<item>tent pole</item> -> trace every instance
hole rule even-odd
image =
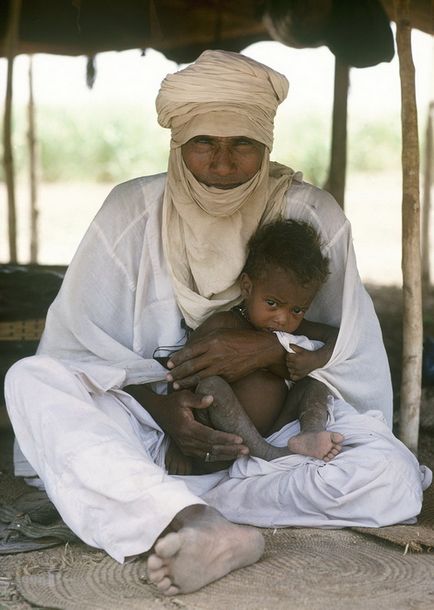
[[[429,103],[425,140],[424,186],[423,195],[422,220],[422,280],[423,294],[426,295],[430,292],[430,242],[429,238],[431,202],[431,188],[433,180],[432,176],[433,152],[433,128],[434,100]]]
[[[415,86],[415,71],[412,58],[411,39],[411,29],[409,15],[409,0],[396,0],[397,18],[396,36],[400,70],[401,92],[403,196],[402,203],[402,239],[403,307],[403,343],[400,415],[400,438],[413,452],[417,453],[420,413],[423,331],[422,312],[420,234],[419,167],[419,151]]]
[[[4,167],[8,199],[8,223],[9,249],[10,261],[13,263],[17,262],[17,238],[16,215],[15,192],[15,181],[12,142],[12,103],[13,81],[13,65],[18,35],[21,6],[21,0],[11,0],[10,4],[7,28],[6,42],[7,64],[7,81],[5,99],[4,121],[3,128],[4,162]]]
[[[330,163],[328,177],[324,188],[333,195],[341,207],[344,208],[344,203],[346,176],[347,150],[347,109],[349,82],[349,66],[335,57],[334,92],[332,123],[332,138]]]
[[[30,204],[30,263],[37,263],[38,253],[38,216],[37,201],[36,156],[35,114],[33,84],[33,57],[29,54],[28,77],[29,90],[28,111],[28,137],[29,159]]]

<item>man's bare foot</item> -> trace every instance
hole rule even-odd
[[[178,514],[173,523],[174,528],[180,527],[177,532],[172,532],[158,540],[147,562],[148,577],[162,593],[168,596],[195,591],[237,569],[254,563],[261,557],[264,547],[264,541],[262,535],[252,527],[242,526],[229,522],[211,507],[204,505],[195,505],[185,509]]]
[[[319,432],[305,432],[293,437],[288,440],[288,448],[291,453],[299,454],[321,459],[328,462],[339,454],[342,448],[341,444],[345,438],[337,432],[321,431]]]

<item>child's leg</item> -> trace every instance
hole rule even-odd
[[[195,391],[204,395],[211,394],[215,399],[205,412],[212,426],[216,429],[237,434],[243,438],[243,443],[250,449],[250,455],[262,458],[268,461],[289,454],[288,448],[275,447],[265,441],[244,409],[232,387],[220,377],[213,376],[200,381]],[[209,470],[214,470],[212,461],[209,466]],[[219,469],[228,465],[223,466],[219,463]],[[199,420],[202,419],[198,409]]]
[[[232,389],[249,417],[251,422],[262,435],[267,435],[277,418],[285,402],[287,393],[287,387],[283,379],[265,370],[258,370],[231,384]],[[234,312],[230,311],[215,314],[206,320],[190,337],[189,342],[193,342],[216,329],[226,328],[239,329],[251,329],[251,324]]]
[[[327,410],[325,400],[315,402],[314,408],[305,391],[306,383],[316,381],[310,379],[296,383],[297,393],[294,388],[288,393],[285,381],[267,371],[257,371],[230,385],[221,378],[213,377],[201,381],[197,387],[198,393],[214,395],[214,403],[205,411],[197,411],[196,416],[203,423],[224,431],[235,433],[241,436],[248,447],[251,455],[268,460],[294,453],[311,456],[328,461],[337,455],[341,450],[342,434],[326,432]],[[206,334],[216,328],[245,328],[247,323],[232,312],[225,312],[211,317],[193,334],[192,340]],[[288,441],[288,448],[277,448],[266,442],[261,435],[268,435],[272,429],[276,430],[299,417],[302,432]],[[199,470],[210,472],[227,467],[227,463],[208,463],[204,469],[199,463]]]
[[[281,448],[273,446],[263,439],[244,410],[230,385],[221,378],[215,376],[202,380],[198,385],[196,391],[202,394],[211,394],[215,398],[212,404],[207,410],[207,416],[214,427],[221,430],[238,434],[242,437],[244,442],[248,447],[252,456],[259,457],[268,461],[283,456],[291,454],[301,454],[329,461],[340,452],[343,436],[338,433],[326,431],[327,411],[326,405],[318,403],[313,405],[308,401],[302,406],[300,416],[301,433],[289,439],[287,447]],[[211,463],[206,470],[210,472],[228,465]]]
[[[326,427],[328,415],[327,410],[327,388],[319,382],[309,377],[296,383],[288,394],[285,404],[273,427],[274,432],[295,419],[294,412],[299,419],[301,430],[299,434],[288,440],[288,447],[290,452],[310,456],[329,461],[335,457],[341,450],[341,444],[344,438],[340,433],[327,431]],[[314,392],[319,391],[319,395]]]

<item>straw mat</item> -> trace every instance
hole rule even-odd
[[[355,531],[382,539],[402,546],[413,551],[430,550],[434,549],[434,486],[432,485],[424,494],[423,508],[416,525],[397,525],[379,528],[353,528]]]
[[[0,556],[0,610],[60,609],[65,610],[135,610],[176,608],[198,610],[322,610],[330,606],[335,610],[426,610],[434,609],[434,553],[412,551],[433,549],[434,491],[433,487],[425,493],[424,508],[418,524],[414,526],[395,526],[378,530],[363,527],[358,531],[350,530],[288,529],[264,530],[267,551],[257,564],[237,571],[193,594],[165,598],[147,581],[145,556],[124,565],[118,564],[104,553],[80,543],[71,543],[40,551]],[[432,435],[425,437],[431,452]]]
[[[434,604],[434,557],[429,554],[403,553],[399,547],[367,538],[349,530],[284,529],[275,531],[266,530],[266,552],[262,560],[255,565],[239,570],[195,593],[174,598],[163,598],[147,580],[144,558],[121,566],[101,552],[77,544],[47,551],[21,555],[25,560],[17,567],[14,585],[22,600],[40,608],[60,608],[66,610],[141,610],[151,608],[184,608],[214,610],[228,609],[251,610],[319,610],[325,608],[364,610],[374,609],[391,610],[432,608]],[[0,558],[0,568],[7,558]],[[14,608],[10,601],[4,608]]]

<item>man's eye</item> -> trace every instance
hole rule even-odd
[[[235,146],[243,148],[243,149],[248,147],[252,149],[252,150],[256,148],[255,144],[252,140],[246,139],[240,139],[235,142]]]
[[[208,145],[212,143],[210,139],[211,138],[208,138],[203,136],[199,136],[192,139],[195,144],[208,144]]]
[[[267,299],[266,302],[268,306],[272,307],[276,307],[277,305],[277,303],[273,300],[271,299]]]

